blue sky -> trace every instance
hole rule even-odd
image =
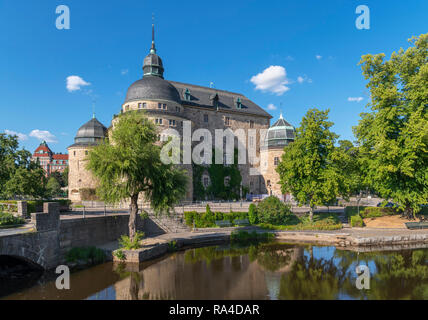
[[[301,118],[309,108],[331,109],[330,118],[336,125],[332,129],[344,139],[353,139],[351,127],[356,124],[368,101],[368,92],[358,63],[362,54],[383,52],[388,56],[401,47],[408,48],[407,38],[428,32],[428,1],[369,0],[360,1],[342,0],[218,1],[99,1],[67,0],[24,1],[0,0],[0,133],[6,130],[22,134],[21,144],[32,152],[43,138],[47,138],[54,152],[65,152],[79,127],[92,117],[92,100],[96,99],[96,117],[108,127],[113,115],[119,112],[129,84],[142,77],[142,62],[149,50],[151,39],[151,16],[155,13],[157,50],[164,62],[166,79],[206,86],[213,82],[216,88],[242,93],[265,109],[271,104],[277,108],[269,111],[277,119],[281,109],[286,119],[295,126],[299,125]],[[59,30],[55,28],[56,7],[61,4],[68,5],[71,15],[71,30]],[[357,5],[366,4],[370,10],[370,30],[358,30],[355,25]],[[71,92],[66,87],[66,78],[74,75],[91,84]]]

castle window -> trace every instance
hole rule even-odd
[[[242,107],[242,103],[240,98],[238,98],[236,102],[236,107],[237,109],[241,109]]]
[[[190,101],[191,99],[191,97],[190,92],[188,88],[186,88],[184,95],[184,97],[186,101]]]
[[[76,156],[76,151],[75,152],[74,150],[73,155]]]
[[[167,105],[165,104],[163,104],[163,110],[167,110]]]
[[[250,120],[250,128],[254,128],[254,121],[252,120]]]
[[[274,160],[274,164],[276,167],[279,163],[279,157],[275,157]]]
[[[208,123],[208,115],[206,114],[204,114],[204,122],[207,123]]]
[[[142,107],[142,103],[138,103],[138,108],[141,109]]]
[[[169,126],[171,127],[175,127],[176,125],[176,120],[169,120]]]
[[[147,103],[143,103],[143,108],[147,108]]]
[[[162,109],[162,104],[160,103],[158,103],[158,109]]]
[[[225,117],[224,119],[224,123],[226,126],[230,126],[230,117]]]
[[[157,125],[162,125],[163,123],[163,119],[161,118],[157,118],[156,117],[155,122]]]
[[[180,107],[176,107],[176,112],[180,112]]]

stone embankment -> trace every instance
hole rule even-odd
[[[282,242],[295,243],[308,243],[324,245],[333,245],[339,248],[357,251],[372,251],[393,250],[428,247],[428,230],[419,230],[415,231],[398,229],[370,229],[352,228],[343,233],[343,230],[327,231],[269,231],[275,234],[275,239]],[[196,232],[190,232],[170,234],[165,234],[157,237],[144,239],[143,248],[136,250],[122,250],[126,258],[126,263],[137,263],[153,259],[161,256],[172,250],[188,247],[196,247],[212,245],[230,241],[230,235],[232,231],[238,229],[250,231],[255,230],[260,233],[267,231],[251,227],[244,228],[236,228],[200,230]],[[117,256],[113,256],[113,260],[120,261]],[[111,252],[117,248],[111,248]]]

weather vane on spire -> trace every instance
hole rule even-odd
[[[93,97],[92,102],[92,110],[93,112],[92,117],[95,118],[95,105],[96,101]]]

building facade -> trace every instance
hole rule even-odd
[[[260,132],[267,132],[270,127],[270,120],[272,116],[248,98],[241,94],[197,85],[165,80],[163,63],[161,58],[157,55],[153,33],[152,44],[150,50],[143,63],[143,77],[130,85],[120,111],[121,114],[129,112],[143,112],[158,126],[160,134],[164,129],[175,129],[182,138],[185,134],[185,123],[191,125],[191,136],[199,129],[206,129],[210,132],[192,142],[193,147],[200,141],[211,138],[212,145],[215,146],[215,136],[218,129],[225,130],[230,129],[234,132],[240,128],[246,133],[252,130],[257,133],[253,136],[244,141],[234,140],[235,147],[244,142],[246,149],[252,149],[256,151],[246,155],[248,161],[238,165],[242,180],[242,185],[249,194],[268,194],[267,179],[271,184],[276,177],[272,173],[267,175],[268,179],[260,172],[262,151],[262,147],[265,143],[265,138]],[[96,182],[88,171],[84,168],[85,158],[91,148],[102,140],[102,135],[106,136],[114,126],[118,115],[114,115],[111,126],[108,130],[97,120],[93,119],[79,129],[73,145],[68,148],[70,157],[69,192],[70,199],[74,201],[81,200],[80,188],[95,188]],[[186,200],[194,200],[193,183],[194,176],[191,164],[180,164],[188,172],[189,182]],[[209,187],[210,181],[204,171],[202,177],[198,177],[205,188]],[[265,166],[265,170],[275,170],[274,164]],[[277,150],[281,145],[273,147]],[[273,152],[267,153],[269,157]]]
[[[43,141],[37,148],[34,152],[32,156],[32,160],[36,162],[38,161],[45,171],[47,177],[53,172],[63,172],[68,166],[68,160],[69,162],[68,154],[57,153],[53,153],[46,142],[47,141]]]

